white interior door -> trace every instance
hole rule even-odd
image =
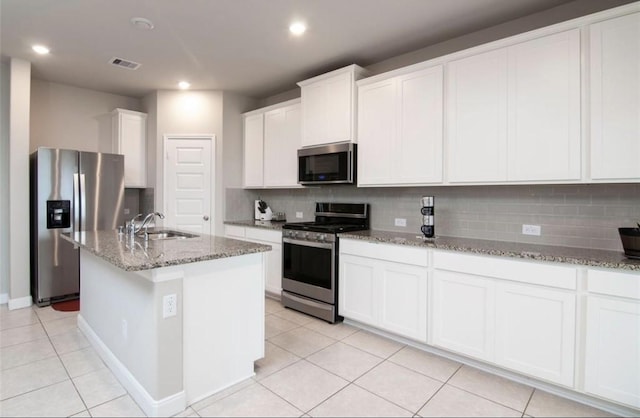
[[[213,137],[201,137],[167,136],[165,140],[165,215],[164,226],[205,234],[211,234],[213,221],[212,208],[213,183],[212,179],[213,167]]]

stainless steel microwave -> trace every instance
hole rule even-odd
[[[302,185],[337,184],[350,184],[355,182],[356,164],[356,144],[350,143],[341,143],[298,149],[298,183]]]

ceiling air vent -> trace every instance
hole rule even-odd
[[[131,61],[120,58],[114,57],[109,60],[109,63],[115,66],[131,70],[135,70],[139,68],[141,64]]]

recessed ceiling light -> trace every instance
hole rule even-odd
[[[154,24],[149,20],[145,18],[139,17],[135,17],[130,20],[131,22],[136,28],[144,30],[151,30],[154,28]]]
[[[186,81],[180,81],[178,84],[178,86],[179,88],[185,90],[183,89],[188,89],[190,87],[190,83]]]
[[[32,45],[32,50],[41,55],[44,55],[49,54],[50,50],[46,47],[42,45],[35,45],[33,47]]]
[[[293,22],[289,27],[290,32],[294,35],[299,36],[305,33],[306,29],[307,29],[305,24],[301,22]]]

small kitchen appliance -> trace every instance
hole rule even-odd
[[[434,196],[425,196],[421,198],[421,206],[422,222],[421,231],[424,235],[425,238],[432,238],[435,236],[434,211]]]
[[[620,237],[622,242],[624,252],[626,257],[632,259],[640,259],[640,223],[638,223],[638,228],[618,228]]]
[[[298,150],[298,183],[302,185],[345,184],[352,184],[356,182],[356,174],[357,170],[356,163],[357,159],[356,157],[357,145],[352,143],[337,143],[333,144],[303,148]]]
[[[283,225],[283,274],[281,299],[284,306],[312,315],[331,323],[341,320],[338,311],[338,264],[339,244],[338,233],[369,229],[369,205],[362,203],[358,204],[346,203],[316,203],[315,221],[309,222],[287,223]]]

